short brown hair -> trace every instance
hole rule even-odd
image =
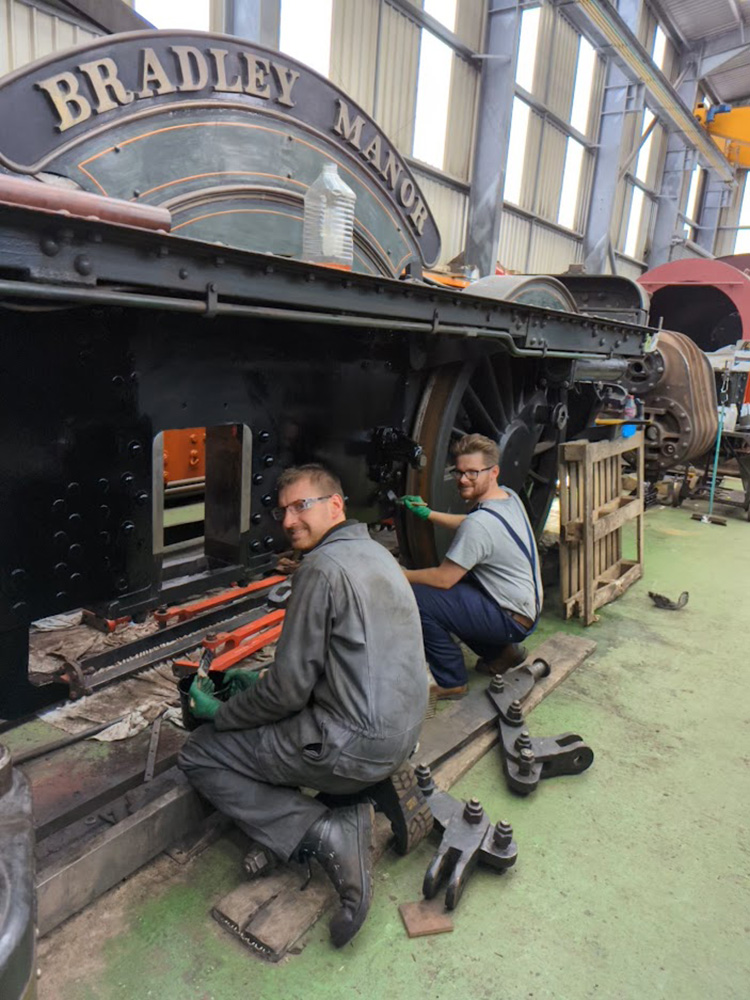
[[[454,457],[470,454],[481,453],[490,466],[499,465],[500,454],[498,445],[492,439],[480,434],[477,433],[465,435],[456,442],[452,449]]]
[[[302,479],[308,479],[318,488],[326,494],[339,494],[344,500],[344,495],[341,481],[336,475],[319,463],[309,463],[289,468],[283,471],[277,482],[277,489],[278,493]]]

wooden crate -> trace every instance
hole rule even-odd
[[[643,433],[639,432],[630,438],[598,442],[578,441],[561,444],[559,452],[560,506],[560,565],[562,598],[566,619],[576,615],[588,625],[597,620],[596,610],[617,597],[643,575],[644,453]],[[635,496],[623,496],[622,476],[623,456],[635,451],[637,476]],[[622,531],[624,524],[636,519],[636,560],[622,558]]]

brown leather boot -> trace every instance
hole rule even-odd
[[[516,643],[506,645],[500,655],[490,660],[478,659],[475,668],[478,673],[491,676],[503,673],[523,663],[527,656],[527,651],[525,646]]]
[[[430,696],[434,691],[436,700],[458,700],[464,697],[468,691],[468,685],[466,685],[450,688],[445,688],[433,683],[430,687]]]

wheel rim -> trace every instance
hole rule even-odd
[[[482,433],[498,443],[501,453],[499,482],[519,493],[527,509],[534,530],[539,534],[544,525],[554,493],[557,473],[557,446],[562,437],[564,413],[557,409],[557,423],[550,421],[551,411],[546,390],[539,385],[540,362],[527,359],[510,359],[507,354],[500,353],[457,365],[446,366],[432,374],[426,389],[416,418],[413,437],[424,446],[427,462],[422,470],[408,472],[407,492],[423,495],[434,509],[461,514],[466,510],[448,470],[453,464],[451,446],[458,438],[468,433]],[[454,533],[410,516],[405,523],[408,548],[415,565],[433,565],[443,559]]]

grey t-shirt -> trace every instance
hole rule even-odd
[[[513,529],[528,548],[530,539],[536,545],[522,501],[514,491],[503,487],[509,495],[507,499],[485,501],[461,523],[445,557],[472,573],[488,594],[504,609],[521,614],[532,620],[537,618],[534,582],[530,563],[503,523],[484,507],[497,511]],[[535,561],[540,611],[543,595],[538,554]]]

